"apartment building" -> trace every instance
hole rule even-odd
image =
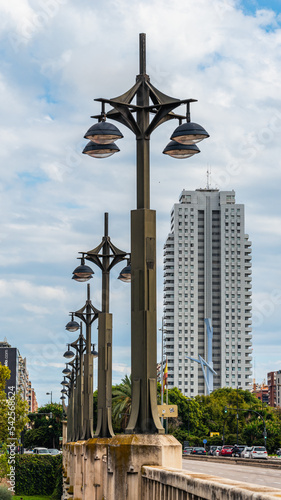
[[[251,243],[245,231],[244,205],[235,203],[235,192],[206,188],[193,191],[183,190],[171,213],[171,229],[164,247],[164,349],[168,362],[168,387],[178,387],[184,395],[190,397],[208,393],[201,365],[186,356],[211,362],[216,373],[213,377],[213,388],[228,387],[248,389],[252,383],[251,284]],[[209,318],[213,331],[212,342],[208,344],[205,319]]]
[[[0,363],[8,367],[11,372],[11,376],[8,382],[8,386],[13,386],[16,388],[16,392],[20,393],[23,400],[28,401],[29,407],[29,411],[32,412],[36,411],[38,407],[35,392],[31,385],[27,368],[27,363],[26,358],[22,357],[18,349],[13,347],[8,343],[6,338],[0,342]]]

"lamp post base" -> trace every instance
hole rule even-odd
[[[131,500],[138,500],[142,498],[141,493],[141,487],[142,475],[141,470],[143,465],[156,465],[171,468],[182,469],[182,445],[171,435],[162,435],[156,434],[152,435],[142,434],[131,434],[129,435],[118,435],[111,439],[108,449],[108,461],[107,488],[108,498],[116,500],[123,500],[127,498]]]
[[[107,498],[111,500],[141,500],[142,466],[151,465],[180,469],[182,468],[182,445],[171,435],[163,435],[132,434],[128,435],[118,435],[111,438],[94,438],[87,441],[81,441],[64,444],[64,498],[74,498],[78,500],[87,500]]]

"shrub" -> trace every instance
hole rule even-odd
[[[1,450],[0,459],[0,479],[2,479],[6,477],[8,473],[9,469],[8,464],[8,460],[7,449],[5,445],[4,445]]]
[[[0,500],[11,500],[12,496],[12,492],[7,489],[9,488],[2,486],[0,486]]]
[[[16,495],[26,495],[30,496],[35,495],[44,495],[49,496],[54,492],[55,488],[58,492],[60,483],[62,476],[62,455],[51,456],[48,455],[38,456],[26,454],[27,455],[16,455]]]

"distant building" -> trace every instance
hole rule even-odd
[[[275,371],[267,373],[268,393],[269,406],[276,407],[276,376],[277,372]]]
[[[270,372],[267,375],[268,387],[269,405],[273,407],[281,407],[281,370]]]
[[[281,408],[281,370],[280,370],[276,372],[276,406],[280,408]]]
[[[22,399],[28,402],[30,412],[35,412],[38,407],[36,396],[34,390],[31,386],[28,373],[27,368],[26,358],[22,358],[18,349],[13,347],[8,343],[6,338],[0,342],[0,363],[5,366],[9,368],[11,372],[11,376],[6,385],[6,393],[8,393],[8,387],[15,386],[15,391],[21,394]]]
[[[206,386],[200,365],[185,356],[197,359],[200,355],[206,362],[212,357],[213,367],[217,374],[213,378],[213,388],[227,387],[249,389],[252,383],[251,272],[251,243],[245,231],[244,205],[235,203],[235,191],[221,191],[207,187],[193,191],[183,190],[178,203],[174,205],[171,214],[171,229],[164,247],[164,307],[165,353],[168,360],[168,388],[178,387],[184,395],[190,397],[206,394]],[[209,348],[205,323],[206,318],[211,318],[213,330],[212,352],[208,352]]]
[[[161,371],[162,363],[157,363],[157,382],[161,383]]]
[[[31,383],[32,382],[28,381],[28,386],[27,399],[29,406],[29,412],[33,413],[37,411],[38,407],[38,405],[35,392],[31,385]]]
[[[253,379],[253,386],[251,390],[252,393],[256,395],[256,396],[261,402],[263,406],[263,404],[268,405],[269,403],[269,388],[264,382],[261,384],[256,384],[255,379]]]

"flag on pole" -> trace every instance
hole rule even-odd
[[[167,360],[166,358],[166,362],[163,375],[163,391],[164,393],[164,389],[165,385],[167,387],[168,370]]]

